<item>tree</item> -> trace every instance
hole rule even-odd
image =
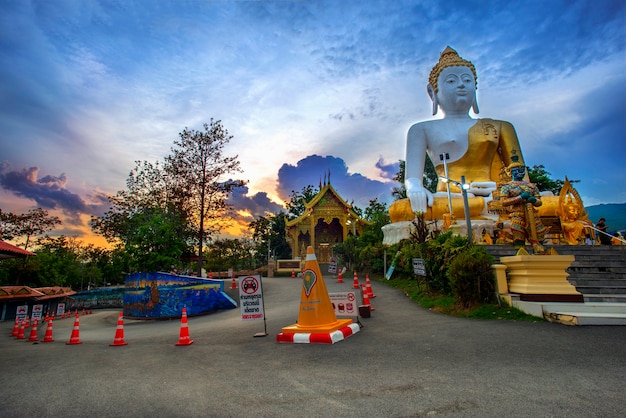
[[[290,195],[290,201],[285,203],[287,210],[287,215],[290,220],[296,218],[304,213],[305,208],[305,204],[312,200],[320,191],[311,185],[306,185],[300,192],[292,191]]]
[[[0,233],[3,239],[12,240],[18,238],[25,237],[24,249],[27,249],[31,237],[41,235],[54,229],[58,225],[62,223],[58,217],[49,215],[48,212],[40,208],[30,210],[24,214],[14,214],[10,212],[2,212],[0,209]]]
[[[436,192],[438,181],[438,176],[434,166],[427,154],[425,160],[423,179],[423,183],[425,188],[433,193]],[[405,181],[405,170],[406,162],[403,160],[399,160],[399,171],[393,179],[401,184],[397,187],[392,188],[392,195],[396,201],[407,197],[404,183]]]
[[[198,258],[202,260],[203,247],[204,241],[218,234],[227,224],[227,213],[230,208],[226,200],[234,188],[245,186],[245,182],[241,180],[225,179],[228,175],[241,171],[238,156],[229,157],[224,155],[224,148],[230,141],[232,137],[219,121],[211,120],[209,124],[204,124],[204,132],[186,128],[179,135],[179,139],[174,144],[171,155],[167,157],[165,161],[166,173],[177,180],[176,192],[182,199],[185,205],[185,212],[189,215],[188,220],[193,226],[197,233]],[[202,264],[198,262],[198,275],[201,275]]]
[[[185,204],[182,195],[177,192],[176,179],[167,175],[163,165],[137,161],[126,182],[127,188],[110,197],[111,209],[99,218],[93,217],[91,221],[92,230],[106,237],[108,241],[115,243],[121,242],[126,253],[130,257],[125,267],[130,271],[148,271],[169,270],[172,265],[181,267],[183,255],[188,253],[189,242],[194,235],[188,226],[189,215],[184,211]]]
[[[228,175],[241,171],[237,157],[224,157],[224,148],[232,138],[220,122],[212,119],[210,124],[203,124],[204,131],[196,131],[185,128],[162,163],[137,162],[126,182],[127,189],[109,197],[112,207],[103,217],[92,218],[91,225],[94,231],[103,235],[112,242],[121,241],[134,256],[142,259],[135,266],[139,268],[168,268],[175,259],[186,253],[195,245],[199,259],[202,260],[203,245],[228,225],[230,207],[227,203],[227,198],[234,188],[245,186],[245,181],[228,179]],[[198,263],[198,274],[202,273],[202,263]],[[154,253],[158,247],[160,256]],[[147,250],[152,254],[141,254]]]
[[[286,259],[291,257],[291,249],[285,238],[285,232],[286,228],[285,219],[286,215],[282,211],[275,214],[267,216],[260,216],[249,224],[248,228],[252,234],[252,239],[255,243],[255,260],[258,265],[262,265],[267,263],[268,252],[272,252],[277,258]]]
[[[558,196],[562,187],[563,187],[564,181],[560,180],[553,180],[550,173],[546,171],[544,165],[534,165],[533,167],[528,169],[528,173],[530,181],[536,184],[540,192],[541,191],[548,191],[552,192],[556,196]],[[573,183],[579,182],[579,180],[569,181]]]

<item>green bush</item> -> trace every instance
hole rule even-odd
[[[426,283],[430,291],[436,292],[446,295],[453,295],[452,289],[447,274],[448,268],[453,259],[467,248],[468,244],[467,238],[462,236],[456,235],[451,231],[448,231],[439,235],[434,239],[430,240],[423,244],[422,256],[427,272]]]
[[[494,302],[495,298],[495,280],[494,273],[491,267],[494,261],[493,257],[481,246],[474,245],[465,248],[464,251],[458,252],[451,261],[447,270],[447,275],[452,292],[460,304],[464,307],[471,307],[478,304]]]

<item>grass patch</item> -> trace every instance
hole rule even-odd
[[[372,279],[401,291],[411,300],[417,303],[424,308],[447,315],[465,318],[496,320],[504,320],[538,322],[542,322],[543,318],[536,317],[528,314],[516,308],[508,306],[494,304],[478,305],[471,308],[464,308],[459,305],[454,297],[445,295],[435,294],[428,292],[424,285],[415,279],[398,277],[387,280],[381,276],[379,277],[372,277]]]

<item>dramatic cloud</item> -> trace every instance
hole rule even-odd
[[[67,183],[67,177],[64,173],[58,176],[46,175],[38,179],[39,171],[39,167],[32,167],[18,171],[7,171],[5,165],[0,173],[0,186],[4,189],[12,192],[16,195],[22,197],[35,201],[37,206],[46,209],[61,209],[64,213],[72,215],[77,214],[100,215],[108,209],[108,201],[105,195],[100,194],[96,194],[92,196],[94,203],[87,203],[82,197],[77,194],[72,192],[65,187]]]
[[[279,169],[277,190],[283,201],[288,201],[292,192],[299,192],[308,185],[318,188],[328,181],[344,199],[349,202],[354,201],[356,206],[363,208],[369,206],[369,201],[377,198],[380,201],[390,203],[393,184],[369,179],[358,173],[350,174],[345,163],[341,158],[330,156],[323,157],[318,155],[311,155],[297,162],[295,166],[285,164]],[[380,168],[380,159],[375,165]]]
[[[241,187],[234,189],[232,195],[228,198],[228,203],[232,205],[238,214],[237,221],[244,222],[249,222],[261,216],[266,216],[277,213],[284,209],[281,205],[277,204],[269,199],[268,195],[264,192],[260,192],[253,195],[248,195],[249,190],[248,187]]]

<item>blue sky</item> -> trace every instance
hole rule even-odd
[[[544,165],[554,178],[581,180],[576,186],[586,205],[626,202],[626,98],[625,7],[622,1],[600,0],[576,1],[386,1],[352,0],[328,1],[53,1],[0,0],[0,209],[21,213],[39,205],[64,218],[62,233],[83,236],[89,216],[106,210],[104,196],[122,189],[135,160],[158,161],[168,154],[175,138],[186,127],[198,129],[212,118],[220,120],[234,137],[226,152],[239,157],[249,187],[233,196],[245,222],[269,210],[276,211],[292,190],[318,183],[330,169],[332,184],[344,198],[364,208],[372,197],[388,202],[399,160],[404,158],[406,132],[413,123],[433,118],[426,88],[428,73],[447,44],[477,66],[480,116],[510,121],[516,128],[527,164]]]

